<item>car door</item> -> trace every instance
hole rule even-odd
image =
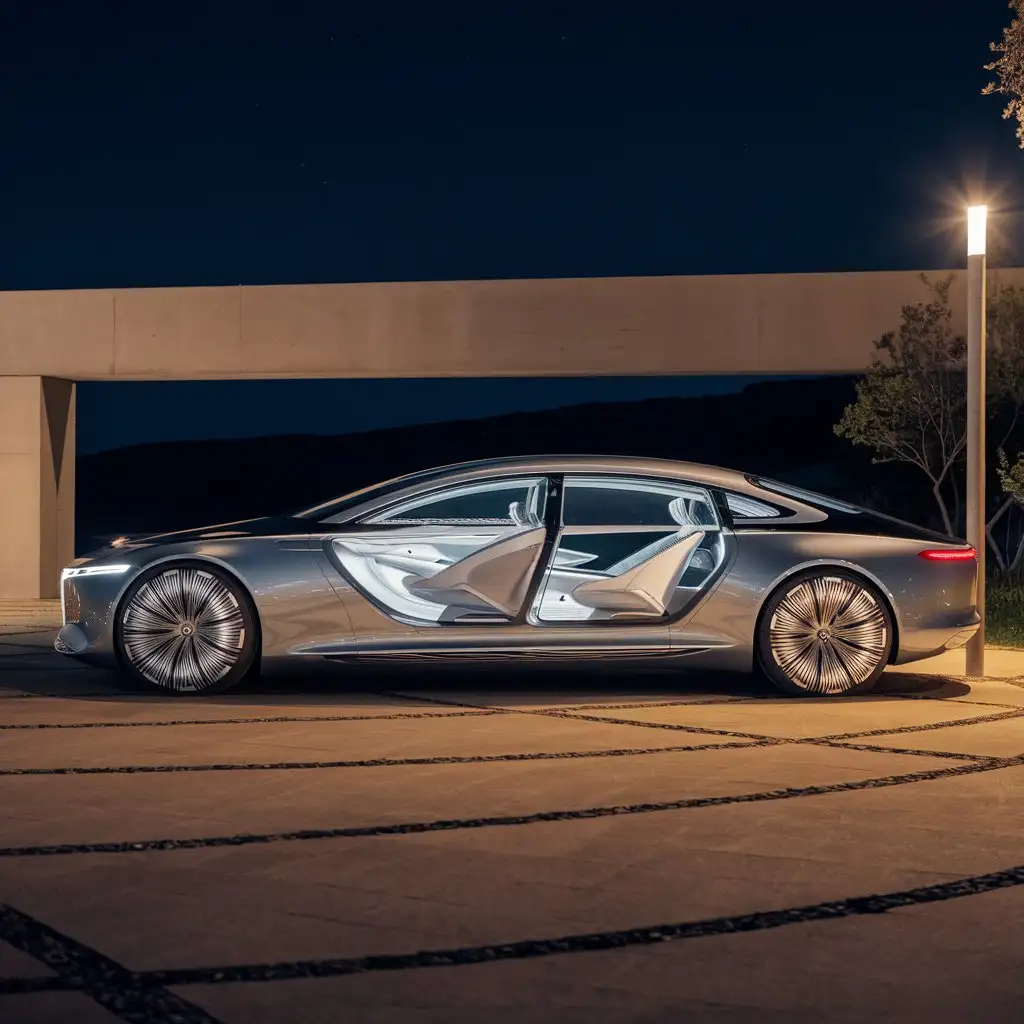
[[[708,489],[681,481],[614,475],[569,474],[564,477],[558,533],[549,563],[531,609],[531,621],[548,630],[575,626],[581,636],[592,636],[595,642],[612,642],[618,631],[631,642],[649,647],[671,644],[671,622],[680,619],[716,576],[724,556],[723,535],[715,503]]]
[[[545,517],[550,484],[547,476],[536,475],[472,481],[450,485],[392,502],[341,528],[325,540],[325,552],[345,582],[379,613],[374,622],[353,614],[357,641],[400,636],[437,638],[436,626],[497,626],[513,624],[521,618],[538,580],[549,529]],[[382,626],[381,615],[396,623],[395,627]]]

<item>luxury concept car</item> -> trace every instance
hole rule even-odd
[[[454,465],[394,479],[293,514],[142,538],[123,538],[64,569],[61,585],[64,624],[55,642],[58,650],[92,664],[110,666],[171,694],[201,694],[224,690],[255,670],[302,670],[303,665],[375,659],[676,659],[681,667],[764,672],[781,690],[798,695],[838,695],[868,690],[889,663],[906,663],[964,644],[980,625],[975,605],[976,552],[959,541],[823,496],[730,470],[653,459],[564,456],[499,459]]]

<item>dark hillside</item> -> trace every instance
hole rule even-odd
[[[78,549],[85,550],[110,534],[179,528],[291,510],[403,473],[452,462],[495,456],[564,453],[643,455],[723,465],[788,480],[924,523],[932,516],[927,491],[906,467],[872,466],[869,454],[834,436],[832,427],[854,395],[850,377],[801,381],[758,382],[738,394],[584,405],[459,422],[447,422],[338,436],[279,436],[251,439],[171,442],[124,448],[78,459]]]

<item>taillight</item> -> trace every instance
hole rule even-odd
[[[929,549],[921,551],[917,554],[926,560],[940,562],[961,562],[972,561],[976,559],[976,550],[972,547],[954,549]]]

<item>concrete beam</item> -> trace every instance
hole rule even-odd
[[[0,293],[0,374],[91,380],[256,378],[736,374],[860,372],[869,364],[873,339],[898,325],[902,306],[926,298],[917,272],[532,280],[148,289]],[[965,281],[956,273],[952,295],[955,328],[965,330]],[[1024,285],[1024,268],[999,272],[1006,282]]]
[[[0,571],[0,598],[57,598],[60,569],[74,558],[75,400],[75,385],[73,381],[35,376],[0,376]]]

